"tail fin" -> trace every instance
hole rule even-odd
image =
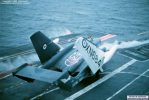
[[[30,38],[35,49],[42,64],[43,63],[44,63],[54,56],[60,49],[60,47],[53,42],[47,37],[42,33],[39,31],[35,33],[30,37]]]

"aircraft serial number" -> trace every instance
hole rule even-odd
[[[83,49],[84,47],[86,51],[93,60],[94,62],[98,64],[99,67],[100,65],[102,60],[97,56],[96,51],[92,48],[91,47],[87,42],[87,40],[85,39],[83,39],[82,42]]]

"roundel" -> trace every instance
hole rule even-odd
[[[43,46],[43,50],[46,50],[47,46],[47,44],[44,44]]]

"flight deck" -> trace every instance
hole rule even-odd
[[[148,35],[144,34],[136,34],[138,35],[134,36],[133,35],[128,38],[124,36],[118,36],[118,35],[114,38],[110,40],[104,42],[110,42],[116,40],[120,41],[121,42],[121,46],[116,53],[109,62],[104,65],[103,68],[104,72],[100,73],[98,78],[88,78],[84,80],[79,84],[70,90],[69,91],[61,89],[55,85],[49,84],[45,82],[37,81],[37,80],[32,83],[29,83],[15,77],[13,77],[10,73],[6,73],[4,74],[9,74],[4,77],[0,79],[0,98],[3,100],[9,100],[13,98],[13,99],[18,100],[24,100],[28,99],[33,100],[126,100],[128,95],[149,95],[149,39]],[[24,57],[24,55],[33,55],[34,51],[35,50],[29,50],[32,51],[27,53],[21,54],[24,53],[23,52],[10,57],[8,56],[5,58],[0,61],[5,61],[6,59],[12,59],[20,55]],[[63,39],[64,37],[60,38],[61,42],[59,43],[67,45],[67,40],[71,41],[68,43],[71,43],[75,41],[79,36],[72,36],[74,37],[70,37],[67,39]],[[134,45],[134,47],[131,46]]]

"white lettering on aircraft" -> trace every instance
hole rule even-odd
[[[84,38],[82,41],[82,46],[85,48],[86,52],[87,52],[94,62],[98,64],[98,66],[100,66],[102,59],[100,59],[96,53],[96,51],[92,48],[91,47],[87,42],[88,41]]]
[[[95,74],[100,68],[101,73],[103,71],[102,66],[104,58],[104,52],[99,49],[92,43],[86,39],[81,37],[76,41],[75,45],[78,50],[86,62],[89,66],[93,74]]]

